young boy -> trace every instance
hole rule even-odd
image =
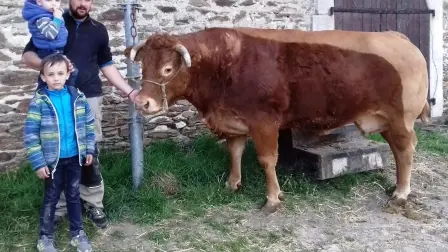
[[[71,245],[77,247],[77,252],[91,252],[91,246],[86,235],[83,230],[79,186],[82,164],[88,165],[92,164],[92,155],[94,151],[95,138],[94,129],[94,118],[84,94],[74,87],[64,85],[69,77],[69,67],[68,62],[64,56],[56,53],[48,56],[42,60],[41,67],[42,71],[41,78],[46,82],[46,86],[37,90],[30,103],[25,124],[24,140],[27,158],[30,162],[33,169],[38,177],[45,180],[45,194],[40,219],[40,233],[37,247],[39,251],[50,252],[56,251],[54,245],[54,228],[53,224],[56,205],[63,189],[66,197],[67,208],[70,221]]]
[[[65,26],[63,16],[62,18],[63,11],[60,7],[61,0],[25,0],[24,7],[22,10],[22,15],[25,20],[28,21],[28,27],[33,43],[38,49],[37,55],[42,59],[51,54],[55,53],[59,53],[63,54],[64,48],[67,42],[68,32]],[[66,85],[74,86],[78,73],[78,69],[74,68],[74,70],[71,74]],[[45,85],[39,77],[38,79],[38,89]]]

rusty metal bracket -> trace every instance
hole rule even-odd
[[[433,18],[435,15],[435,10],[433,9],[423,9],[425,10],[419,9],[393,9],[371,8],[348,8],[334,7],[330,7],[329,13],[331,17],[335,12],[356,13],[361,13],[382,14],[432,14]]]

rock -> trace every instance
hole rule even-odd
[[[16,153],[6,152],[0,152],[0,162],[6,162],[12,160],[16,155]]]
[[[256,3],[252,0],[247,0],[239,4],[241,6],[250,6],[255,4]]]
[[[13,111],[13,107],[12,109],[11,107],[6,105],[0,104],[0,114],[5,114],[9,112],[12,112]]]
[[[173,120],[170,118],[166,116],[157,116],[155,117],[150,119],[148,122],[149,123],[157,124],[162,125],[162,124],[164,125],[173,123]]]
[[[5,115],[0,115],[0,123],[4,123],[19,122],[24,122],[26,115],[22,114],[3,114]],[[0,149],[1,151],[1,147]]]
[[[1,51],[0,53],[0,61],[10,61],[13,59],[3,53]]]
[[[182,121],[180,122],[178,122],[175,124],[177,129],[180,129],[185,127],[186,125],[186,123]]]
[[[195,115],[196,113],[192,111],[186,111],[181,114],[181,115],[186,118],[189,118]]]
[[[120,22],[124,20],[124,11],[114,8],[115,9],[110,9],[102,13],[98,16],[98,21],[107,21]]]
[[[205,0],[190,0],[189,3],[191,5],[197,7],[210,7],[210,4]]]
[[[247,13],[247,12],[243,10],[241,11],[237,14],[236,14],[234,18],[233,23],[237,23],[238,22],[244,18],[246,17]]]
[[[341,251],[338,246],[339,245],[333,244],[332,245],[328,245],[323,247],[321,251],[320,249],[320,252],[341,252]]]
[[[1,31],[0,33],[0,49],[2,49],[6,48],[8,44],[7,40],[5,36]]]
[[[176,7],[170,6],[156,6],[157,8],[158,9],[164,13],[170,13],[177,12],[177,11]]]
[[[227,16],[213,16],[215,17],[209,18],[209,21],[218,21],[223,22],[230,21],[230,18]]]
[[[149,138],[150,137],[156,139],[160,139],[169,138],[175,136],[176,136],[180,133],[177,131],[169,128],[165,125],[160,125],[158,126],[147,134]]]
[[[185,105],[176,105],[178,104],[174,105],[170,107],[168,112],[182,112],[188,110],[189,110],[189,106]]]
[[[33,71],[16,71],[12,72],[8,72],[0,74],[1,78],[0,80],[3,85],[12,86],[30,85],[31,84],[37,83],[38,73]]]
[[[218,6],[225,7],[229,7],[234,5],[236,1],[228,0],[215,0],[216,5]]]
[[[124,46],[125,44],[124,38],[116,37],[114,38],[113,39],[109,41],[110,46],[113,47],[117,47]]]
[[[174,16],[175,22],[175,24],[178,25],[183,25],[188,24],[192,21],[194,21],[194,17],[190,16],[192,15],[184,14],[178,14]]]

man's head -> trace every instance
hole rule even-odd
[[[61,4],[61,0],[37,0],[36,3],[43,8],[52,12],[57,9],[59,9]]]
[[[88,15],[92,8],[92,4],[93,0],[70,0],[69,3],[69,7],[71,15],[76,19],[83,19],[88,16]]]
[[[41,63],[41,77],[43,81],[47,83],[48,88],[51,90],[61,90],[64,86],[70,75],[69,70],[69,63],[65,57],[65,56],[55,53],[57,54],[52,54],[44,58]]]
[[[141,62],[142,68],[142,89],[134,100],[138,109],[145,113],[150,114],[158,112],[163,109],[167,109],[164,105],[170,105],[185,94],[189,80],[189,76],[187,68],[191,66],[191,60],[189,52],[183,44],[174,37],[167,35],[153,35],[145,41],[141,42],[133,48],[127,48],[124,53],[127,58],[128,56],[131,60]]]

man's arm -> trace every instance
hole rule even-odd
[[[36,52],[37,52],[37,48],[34,45],[31,39],[30,40],[25,47],[22,56],[22,62],[27,66],[32,69],[40,71],[41,60],[38,56]]]
[[[114,65],[109,65],[102,67],[101,70],[104,75],[111,84],[120,90],[124,93],[125,93],[133,102],[138,93],[138,90],[134,90],[124,79],[121,74],[118,70]]]
[[[102,40],[99,46],[98,55],[98,65],[100,69],[109,82],[124,93],[125,93],[133,102],[138,93],[138,90],[134,90],[124,79],[118,70],[113,64],[112,55],[109,44],[109,39],[108,32],[104,26],[101,35]]]

